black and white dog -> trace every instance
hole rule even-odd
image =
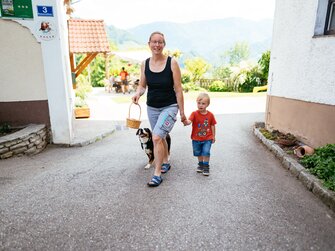
[[[142,148],[148,157],[148,164],[143,168],[148,169],[151,167],[151,166],[154,160],[154,146],[152,138],[152,133],[150,129],[148,128],[139,128],[136,133],[136,134],[139,138],[140,143]],[[169,134],[167,134],[166,139],[168,147],[168,152],[170,156],[170,154],[171,138]]]

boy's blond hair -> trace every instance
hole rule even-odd
[[[208,102],[208,106],[210,103],[210,96],[206,93],[199,93],[199,94],[196,100],[199,101],[203,101],[201,100],[206,99]]]

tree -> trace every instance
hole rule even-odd
[[[213,76],[215,79],[219,79],[223,81],[226,79],[228,79],[232,73],[232,71],[229,66],[219,66],[221,67],[216,67],[213,72]]]
[[[239,81],[238,85],[236,85],[239,92],[250,92],[252,91],[254,87],[259,86],[266,85],[267,83],[269,67],[270,59],[270,51],[265,51],[262,55],[257,64],[251,67],[245,68],[241,68],[237,76]]]
[[[228,60],[227,61],[232,65],[235,65],[239,63],[244,60],[247,60],[249,57],[250,53],[249,44],[246,42],[236,42],[234,46],[230,49],[224,53],[223,58]]]
[[[259,67],[262,74],[261,81],[265,84],[267,82],[268,78],[269,67],[270,61],[270,50],[264,52],[258,62]]]
[[[70,0],[64,0],[64,4],[66,12],[67,15],[70,16],[71,16],[74,11],[74,10],[71,5],[72,1]]]
[[[99,54],[90,64],[91,72],[91,83],[93,87],[102,87],[104,86],[105,72],[105,58],[103,55]]]
[[[167,50],[164,51],[164,55],[173,57],[177,59],[180,58],[182,54],[180,50],[177,49],[173,51]]]
[[[187,70],[191,75],[191,79],[193,83],[197,83],[208,70],[209,70],[210,66],[206,61],[201,58],[192,58],[194,59],[189,59],[185,60],[184,65],[185,63],[185,67]]]

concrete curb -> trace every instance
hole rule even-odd
[[[84,139],[80,139],[76,140],[68,146],[73,147],[83,147],[88,145],[91,144],[96,143],[94,142],[100,141],[104,138],[105,138],[114,133],[116,129],[112,129],[105,132],[97,133],[97,135],[89,137],[90,138]]]
[[[288,169],[294,176],[304,184],[306,188],[319,198],[322,202],[335,212],[335,192],[329,190],[323,186],[321,181],[317,178],[308,172],[308,170],[302,166],[299,162],[294,159],[273,141],[268,139],[264,137],[262,133],[260,132],[258,127],[254,126],[253,131],[254,135],[266,146],[267,146],[269,150],[273,152],[276,157],[280,160],[284,168]]]

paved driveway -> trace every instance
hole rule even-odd
[[[172,132],[172,169],[165,175],[163,184],[155,189],[146,186],[154,169],[144,170],[146,159],[133,130],[116,131],[113,135],[86,147],[70,148],[50,146],[43,152],[35,156],[9,159],[0,161],[0,250],[7,250],[335,250],[335,214],[284,169],[279,162],[255,137],[251,131],[254,121],[264,121],[264,112],[217,114],[217,141],[212,147],[211,174],[208,178],[195,172],[196,161],[193,156],[189,137],[191,128],[178,123]],[[235,106],[231,102],[221,108]],[[143,120],[143,126],[147,126],[149,122]]]

